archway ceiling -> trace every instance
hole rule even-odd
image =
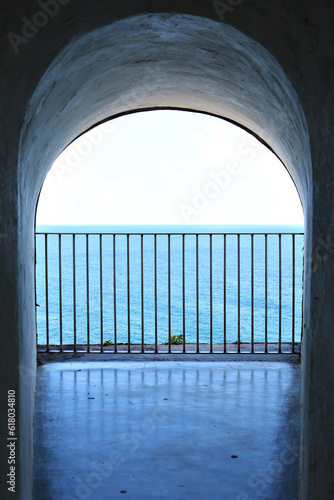
[[[46,175],[54,160],[69,143],[85,131],[105,119],[135,110],[168,107],[201,111],[232,120],[253,133],[276,153],[287,167],[300,194],[303,206],[309,193],[310,157],[308,133],[303,113],[295,91],[280,66],[262,46],[249,39],[232,27],[211,20],[182,15],[155,14],[137,16],[122,20],[73,40],[57,57],[44,75],[35,91],[27,110],[21,140],[21,159],[24,166],[22,181],[25,187],[30,182],[36,199]]]

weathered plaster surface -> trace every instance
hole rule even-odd
[[[98,121],[130,110],[170,106],[204,111],[228,118],[251,130],[272,148],[285,164],[298,188],[303,203],[306,220],[306,273],[304,305],[302,443],[301,498],[334,498],[334,479],[328,472],[334,469],[333,443],[334,399],[329,389],[334,378],[334,338],[331,331],[334,320],[334,283],[333,244],[334,239],[333,98],[333,4],[327,1],[247,0],[231,2],[234,6],[221,20],[211,1],[133,1],[122,2],[75,0],[58,0],[59,11],[15,52],[7,36],[11,32],[22,34],[23,17],[31,20],[41,7],[38,1],[15,0],[1,3],[0,86],[1,101],[0,183],[1,233],[5,235],[0,241],[0,325],[1,339],[6,348],[1,355],[1,411],[5,411],[5,400],[8,389],[17,389],[19,397],[20,465],[18,475],[20,489],[18,498],[30,499],[31,483],[31,436],[35,373],[34,265],[34,212],[39,191],[47,172],[55,158],[70,141]],[[6,455],[0,452],[0,471],[6,470]],[[2,436],[6,433],[6,423],[3,418],[0,423]]]

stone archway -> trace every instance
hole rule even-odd
[[[250,131],[275,152],[289,171],[299,192],[304,209],[306,224],[306,262],[311,254],[312,236],[312,170],[308,128],[298,96],[284,71],[271,54],[259,44],[226,24],[188,15],[153,14],[131,17],[87,33],[72,40],[51,63],[36,87],[27,108],[21,134],[18,175],[19,196],[18,239],[20,276],[19,281],[20,294],[19,299],[21,346],[21,362],[32,381],[34,376],[31,356],[35,327],[33,282],[34,216],[38,195],[46,175],[53,162],[68,143],[93,126],[109,118],[134,110],[164,108],[186,109],[206,112],[231,120]],[[27,429],[26,437],[22,441],[21,461],[28,461],[31,456],[31,419],[33,407],[33,387],[22,398],[21,434]],[[27,467],[22,477],[22,491],[31,479],[31,468]],[[307,283],[305,290],[305,307],[307,311],[310,298],[310,287]],[[22,340],[29,331],[29,339]]]

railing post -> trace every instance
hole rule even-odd
[[[295,234],[293,234],[292,237],[292,353],[295,353]]]
[[[267,234],[265,234],[265,353],[268,353],[268,271],[267,267],[268,263],[268,247]]]
[[[155,353],[158,353],[158,319],[157,298],[157,236],[155,233],[154,238],[154,288],[155,306],[154,310],[155,318]]]
[[[61,234],[59,234],[59,312],[60,342],[60,352],[63,352],[63,321],[62,306],[63,308],[62,299],[62,247]]]
[[[228,352],[227,351],[227,322],[226,313],[227,309],[226,292],[226,278],[227,252],[226,250],[227,236],[228,235],[224,234],[224,264],[223,262],[224,270],[224,275],[223,273],[224,279],[224,353]]]
[[[131,353],[131,327],[130,298],[130,244],[129,239],[130,241],[130,236],[128,233],[127,238],[127,300],[128,320],[128,353]]]
[[[46,330],[47,346],[46,351],[50,353],[50,346],[49,325],[49,293],[48,272],[48,234],[45,234],[45,282],[46,298],[45,303],[46,301]]]
[[[212,265],[212,234],[210,234],[210,285],[210,352],[212,355],[213,351],[213,286]]]
[[[198,239],[199,235],[197,233],[196,236],[196,347],[196,352],[198,353],[200,352],[199,347],[199,339],[200,341],[199,332],[199,243]]]
[[[104,349],[103,350],[104,338],[104,331],[103,318],[104,320],[103,311],[103,255],[102,238],[102,234],[100,234],[99,237],[99,242],[100,264],[100,324],[101,346],[101,353],[103,353]]]
[[[281,238],[281,234],[278,235],[279,241],[279,353],[283,352],[282,351],[282,265]]]
[[[241,305],[241,301],[240,292],[241,294],[240,283],[241,279],[240,274],[240,234],[238,234],[237,237],[237,245],[238,251],[237,249],[238,257],[238,285],[238,289],[237,287],[238,293],[238,353],[242,352],[241,351],[241,309],[240,311]]]
[[[254,354],[254,234],[251,234],[251,353]]]
[[[89,354],[90,350],[90,290],[89,269],[89,236],[87,233],[86,238],[86,278],[87,306],[87,351]]]
[[[77,352],[77,324],[76,319],[77,321],[76,314],[76,247],[75,234],[73,234],[73,243],[72,247],[73,257],[73,314],[74,336],[74,352]]]
[[[114,351],[117,355],[118,350],[117,345],[117,286],[116,265],[116,234],[114,234],[113,237],[113,297],[114,319]]]
[[[168,353],[171,353],[171,236],[172,235],[168,234]]]
[[[186,351],[186,332],[185,311],[185,234],[182,234],[182,307],[183,327],[183,353],[187,352]]]
[[[141,350],[143,354],[145,349],[144,342],[144,319],[145,321],[144,312],[144,251],[143,242],[144,236],[145,235],[141,234]]]

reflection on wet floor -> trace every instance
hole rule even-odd
[[[247,500],[259,498],[272,499],[298,499],[299,412],[300,404],[300,368],[298,364],[282,362],[209,362],[181,361],[113,362],[63,362],[39,367],[34,428],[35,450],[34,475],[34,500],[73,499],[92,499],[107,500],[116,498],[141,499],[155,498],[166,499],[205,499]]]

